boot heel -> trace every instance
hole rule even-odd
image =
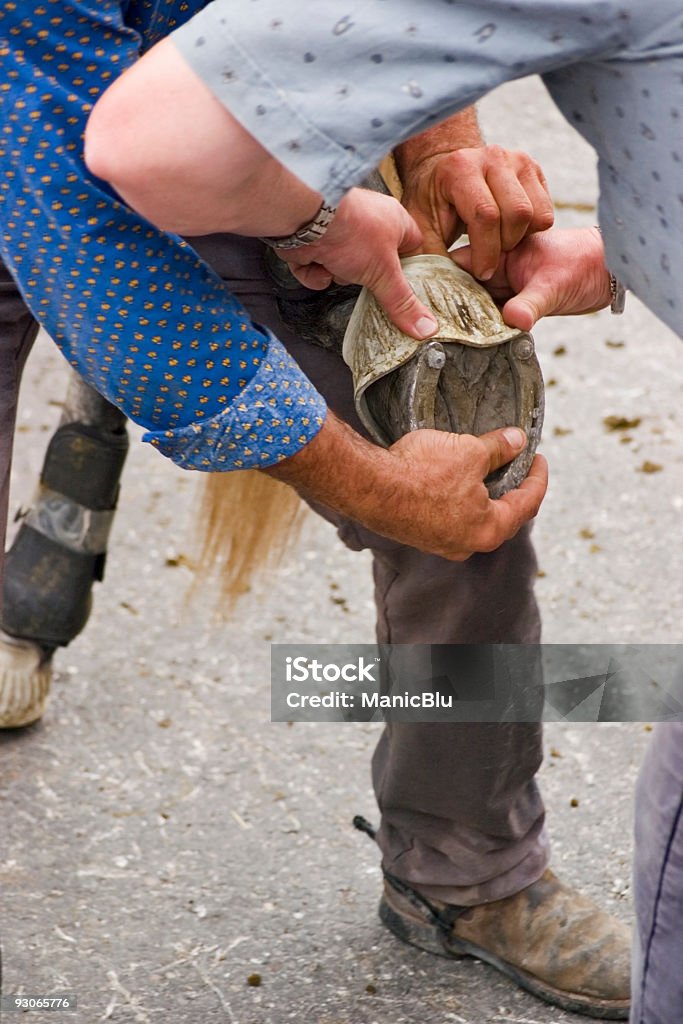
[[[403,941],[417,948],[435,955],[448,958],[452,956],[444,947],[437,929],[434,925],[411,918],[397,912],[390,906],[383,896],[379,904],[378,912],[381,921],[391,932]]]

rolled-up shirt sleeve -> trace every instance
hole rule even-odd
[[[121,203],[107,185],[90,175],[83,161],[83,134],[89,112],[98,96],[123,69],[139,58],[142,36],[123,22],[121,2],[77,0],[67,6],[54,0],[12,2],[0,0],[0,253],[35,316],[86,380],[148,431],[144,438],[185,469],[222,470],[271,465],[298,452],[320,430],[326,411],[324,400],[271,333],[252,323],[246,311],[221,280],[184,240],[161,232]],[[191,13],[197,4],[176,5]]]
[[[268,331],[269,344],[266,353],[260,358],[258,368],[238,397],[222,411],[182,427],[161,431],[149,431],[144,437],[173,461],[187,468],[214,471],[271,465],[301,449],[317,432],[323,421],[324,405],[311,384],[278,339]]]

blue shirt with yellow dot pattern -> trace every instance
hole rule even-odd
[[[270,465],[297,452],[318,432],[325,416],[325,402],[273,334],[254,325],[221,280],[181,238],[162,233],[121,203],[107,185],[89,174],[83,160],[83,134],[88,115],[100,93],[147,48],[203,8],[203,0],[0,0],[0,253],[33,312],[72,364],[93,386],[148,430],[145,438],[183,467],[214,471]]]

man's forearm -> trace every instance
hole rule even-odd
[[[427,158],[461,149],[484,146],[475,107],[469,107],[430,129],[407,140],[394,149],[393,153],[399,178],[403,184],[417,165]]]
[[[269,474],[291,485],[303,495],[353,518],[363,518],[363,509],[367,510],[367,516],[372,517],[372,509],[391,499],[393,465],[395,461],[388,451],[367,441],[329,410],[324,425],[317,435],[297,454],[265,470]]]
[[[476,551],[491,551],[516,533],[522,524],[535,515],[545,492],[547,480],[545,461],[538,456],[523,486],[497,501],[490,500],[483,480],[490,472],[514,458],[527,444],[523,432],[517,428],[498,430],[479,437],[422,429],[408,434],[386,450],[370,444],[329,412],[323,428],[300,452],[265,471],[291,485],[306,496],[355,520],[371,530],[396,541],[452,560],[464,560]]]

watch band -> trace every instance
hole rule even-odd
[[[276,250],[292,250],[312,244],[320,240],[329,228],[337,212],[336,207],[329,206],[323,202],[314,218],[291,235],[280,237],[262,237],[260,240]]]
[[[625,308],[626,290],[623,284],[610,271],[610,287],[611,301],[610,310],[612,314],[618,315],[623,313]]]
[[[611,300],[610,309],[611,313],[615,315],[619,315],[623,313],[625,308],[626,291],[625,287],[612,272],[608,270],[609,278]],[[599,225],[595,225],[596,230],[602,237],[602,230]]]

